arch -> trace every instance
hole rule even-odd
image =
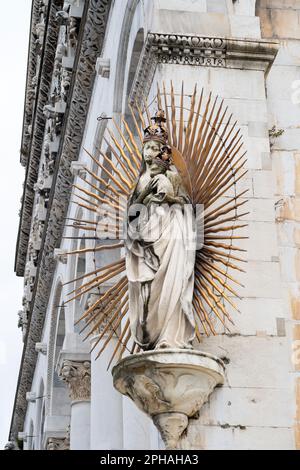
[[[43,378],[42,380],[41,378],[38,390],[38,394],[36,400],[36,423],[35,427],[36,431],[35,442],[35,449],[40,450],[42,449],[43,430],[45,415],[45,408],[44,391],[45,391]]]
[[[131,56],[130,63],[128,71],[128,75],[126,91],[125,102],[125,118],[131,129],[135,129],[135,128],[132,116],[130,112],[128,104],[128,100],[132,87],[137,68],[139,62],[143,47],[144,43],[144,28],[140,28],[137,32],[132,51]]]
[[[76,262],[75,277],[77,279],[81,277],[85,274],[86,268],[86,258],[85,253],[79,253],[76,258]],[[78,250],[82,250],[86,248],[86,242],[84,237],[78,241]],[[80,279],[75,282],[75,288],[78,289],[81,285],[83,281],[81,280],[83,279]]]
[[[74,255],[70,257],[70,262],[68,274],[68,278],[71,282],[81,275],[81,270],[79,266],[86,265],[86,254],[81,255]],[[80,240],[80,229],[75,226],[73,227],[71,236],[72,238],[71,251],[74,251],[81,247],[81,248],[85,248],[85,239]],[[74,300],[68,304],[68,310],[73,319],[73,332],[74,330],[74,324],[78,315],[78,307],[80,299],[78,301]],[[80,206],[75,213],[75,220],[82,220],[84,217],[84,211]],[[68,285],[68,292],[72,291],[80,286],[80,282],[74,281]]]
[[[69,279],[71,280],[75,278],[76,269],[77,261],[77,257],[75,256],[71,256],[70,260]],[[73,251],[77,249],[78,245],[79,229],[75,227],[72,230],[71,238],[72,236],[72,240],[71,247],[71,251]],[[83,219],[83,215],[84,215],[83,209],[80,207],[76,210],[75,215],[75,220],[79,220]]]
[[[45,407],[45,413],[52,416],[59,415],[70,415],[70,401],[66,385],[58,378],[57,373],[55,369],[60,350],[62,349],[65,336],[65,309],[62,303],[62,290],[63,284],[61,279],[59,277],[54,293],[50,324],[50,329],[48,347],[47,381],[47,389]]]
[[[75,274],[74,278],[79,280],[74,282],[74,289],[79,289],[83,282],[83,279],[77,279],[82,277],[86,272],[86,266],[87,262],[86,257],[86,253],[79,253],[76,257],[76,261]],[[74,324],[78,320],[83,312],[82,301],[81,297],[74,300]],[[77,248],[81,250],[86,248],[86,242],[85,238],[81,238],[83,239],[78,240]],[[75,327],[74,326],[76,332],[76,325]]]
[[[62,283],[61,279],[58,279],[54,292],[50,323],[50,329],[48,343],[48,353],[47,376],[47,381],[46,404],[46,410],[47,414],[51,414],[52,388],[53,380],[54,366],[54,355],[56,335],[56,331],[57,321],[59,310],[58,306],[60,305],[62,294]]]
[[[38,449],[43,450],[43,444],[44,430],[45,418],[46,414],[45,405],[45,401],[43,398],[42,405],[41,414],[39,430],[38,447]]]
[[[140,0],[128,0],[123,20],[122,27],[120,35],[119,48],[117,58],[116,76],[114,90],[113,113],[119,114],[122,113],[123,100],[125,77],[126,66],[130,34],[131,29],[135,13]]]
[[[59,357],[60,353],[63,348],[64,343],[66,334],[65,317],[65,309],[63,305],[58,308],[58,313],[56,329],[54,349],[53,360],[52,388],[51,401],[51,415],[58,416],[70,416],[70,400],[67,385],[59,378],[58,373],[56,367]]]
[[[107,127],[108,122],[106,113],[102,113],[101,118],[102,119],[98,121],[95,133],[93,144],[93,152],[94,156],[97,152],[97,150],[101,148],[101,145],[105,131]],[[94,162],[92,166],[92,167],[94,172],[97,173],[99,168]],[[94,171],[95,168],[96,171]]]
[[[54,362],[55,346],[56,336],[57,320],[59,311],[58,306],[60,303],[62,295],[62,280],[58,279],[54,292],[50,323],[50,327],[48,344],[47,379],[46,404],[46,410],[47,414],[51,414],[52,389],[54,369],[55,365]]]
[[[27,445],[27,449],[29,450],[33,450],[34,434],[34,424],[32,419],[31,419],[29,428],[29,432]]]

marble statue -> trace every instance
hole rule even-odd
[[[86,321],[83,330],[90,329],[85,339],[98,335],[91,349],[99,348],[97,359],[113,340],[115,345],[107,368],[116,360],[112,371],[114,388],[132,400],[138,408],[148,415],[160,432],[167,449],[175,449],[181,446],[191,418],[196,418],[215,387],[224,384],[225,368],[220,359],[197,348],[204,335],[217,334],[215,326],[217,320],[228,331],[227,323],[232,321],[227,305],[238,311],[232,296],[238,295],[230,282],[241,284],[227,271],[231,269],[241,271],[235,262],[244,260],[235,254],[245,250],[236,244],[240,236],[233,230],[245,227],[235,223],[246,214],[236,210],[246,202],[237,200],[247,192],[236,193],[236,183],[248,172],[243,169],[245,162],[239,153],[242,146],[236,124],[230,124],[232,116],[224,108],[224,100],[212,99],[211,93],[205,98],[203,89],[198,97],[196,85],[193,94],[184,94],[184,84],[177,95],[171,82],[170,93],[158,89],[156,102],[159,110],[152,119],[147,102],[143,112],[138,103],[129,106],[132,116],[130,124],[121,116],[122,127],[112,118],[115,130],[108,129],[99,160],[86,150],[91,159],[106,175],[108,182],[95,175],[94,188],[100,183],[99,194],[104,195],[104,199],[76,185],[78,191],[93,198],[93,206],[87,208],[93,213],[96,207],[101,211],[105,202],[105,209],[112,220],[124,225],[125,231],[105,245],[95,246],[91,251],[115,250],[117,260],[91,272],[91,278],[86,279],[79,288],[70,294],[72,300],[97,289],[104,293],[93,299],[79,321]],[[87,250],[83,249],[70,252],[71,256]]]
[[[144,350],[164,348],[190,348],[194,337],[195,323],[192,307],[194,280],[195,248],[193,243],[194,217],[189,198],[177,170],[172,161],[172,151],[167,142],[168,137],[164,124],[164,114],[160,110],[153,119],[155,124],[145,129],[142,166],[137,184],[129,201],[127,224],[126,253],[126,269],[129,285],[129,310],[131,331],[136,343]]]
[[[237,264],[245,261],[236,254],[245,250],[237,245],[237,240],[245,238],[233,232],[247,225],[235,225],[244,214],[236,210],[247,201],[238,202],[247,191],[236,195],[236,183],[248,172],[244,168],[245,161],[239,131],[235,131],[236,123],[230,124],[231,117],[223,100],[204,97],[203,90],[197,97],[197,86],[192,94],[185,95],[183,84],[180,96],[171,85],[170,93],[158,91],[156,103],[159,110],[152,119],[149,106],[142,112],[138,104],[131,106],[132,119],[129,123],[121,116],[122,127],[113,118],[114,128],[108,129],[98,159],[85,149],[86,153],[106,177],[108,182],[86,169],[94,179],[90,186],[96,189],[100,181],[99,196],[76,184],[81,200],[88,195],[93,199],[92,205],[82,205],[94,215],[95,209],[100,216],[104,209],[112,228],[116,223],[118,227],[109,243],[89,249],[97,252],[111,250],[115,253],[115,261],[91,272],[91,280],[87,279],[71,295],[70,301],[88,292],[106,292],[91,304],[78,321],[84,321],[89,337],[102,331],[92,348],[98,348],[104,336],[109,336],[97,354],[98,358],[113,338],[118,339],[110,360],[109,367],[114,359],[120,360],[124,353],[134,354],[143,351],[174,349],[187,351],[201,341],[202,335],[218,334],[214,325],[219,322],[226,330],[233,321],[227,307],[238,309],[231,297],[238,295],[231,282],[241,285],[228,271],[242,271]],[[83,250],[70,251],[70,256],[87,251]]]

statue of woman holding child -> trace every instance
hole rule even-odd
[[[136,343],[144,350],[164,348],[191,348],[195,332],[195,323],[192,306],[194,283],[195,250],[194,229],[194,213],[189,197],[173,161],[172,149],[168,144],[168,134],[165,124],[164,111],[158,111],[153,119],[154,123],[145,129],[144,133],[142,166],[137,184],[130,198],[128,208],[126,247],[126,269],[129,285],[129,310],[131,331]]]

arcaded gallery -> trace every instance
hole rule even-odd
[[[15,258],[15,275],[24,279],[24,292],[14,317],[24,344],[16,389],[8,439],[7,450],[300,450],[300,9],[300,0],[32,0],[25,98],[20,160],[25,172],[18,231]]]

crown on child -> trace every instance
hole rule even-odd
[[[144,138],[143,143],[145,143],[152,140],[159,142],[166,145],[168,141],[168,132],[164,124],[165,124],[166,120],[165,118],[165,114],[163,110],[158,110],[155,116],[150,119],[153,121],[153,124],[147,127],[144,131]]]

